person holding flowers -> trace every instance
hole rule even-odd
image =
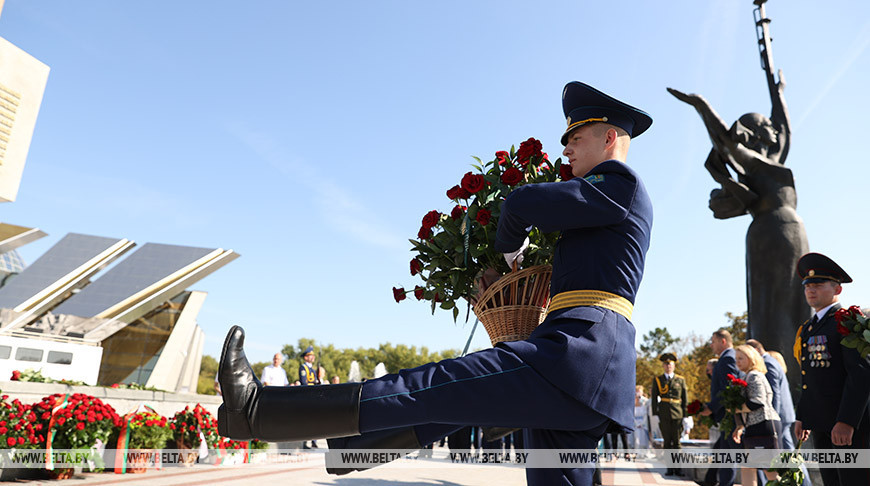
[[[843,284],[852,282],[851,278],[833,259],[818,253],[809,253],[799,258],[797,272],[802,281],[806,301],[813,310],[812,318],[799,327],[795,338],[794,355],[801,367],[802,393],[796,409],[795,436],[799,442],[812,438],[816,449],[870,449],[870,364],[861,357],[859,349],[847,346],[852,330],[841,325],[846,315],[861,314],[861,308],[840,309],[839,298]],[[846,468],[819,468],[825,485],[845,485],[870,484],[870,469]]]
[[[730,383],[729,376],[733,377],[739,373],[736,366],[735,353],[733,346],[733,339],[729,331],[725,329],[719,329],[712,334],[710,342],[713,353],[719,357],[714,366],[711,381],[711,401],[705,404],[703,410],[700,414],[704,416],[711,416],[716,424],[721,424],[727,410],[722,402],[722,392],[728,388]],[[720,486],[732,486],[736,477],[736,469],[732,466],[718,468],[718,482]],[[737,445],[733,441],[730,434],[722,433],[714,444],[713,449],[721,450],[736,449]]]
[[[606,430],[632,429],[635,377],[635,329],[630,319],[643,271],[652,223],[652,204],[639,175],[625,163],[630,142],[653,123],[648,114],[578,81],[567,84],[561,97],[568,126],[561,139],[573,178],[566,181],[524,185],[513,190],[500,207],[494,247],[504,255],[508,267],[521,261],[532,226],[543,232],[562,231],[553,262],[548,315],[527,340],[508,342],[460,358],[433,363],[359,383],[309,387],[263,388],[253,374],[243,351],[244,331],[236,325],[231,329],[223,347],[219,373],[224,402],[219,409],[218,423],[221,435],[238,440],[253,438],[280,441],[330,437],[329,449],[420,448],[466,425],[525,428],[525,447],[544,449],[594,449]],[[594,468],[526,469],[529,485],[592,485]],[[473,176],[462,185],[471,192],[485,182]],[[332,473],[346,473],[352,469],[334,469]]]
[[[743,405],[735,411],[735,426],[731,436],[734,442],[742,445],[744,449],[780,449],[780,442],[778,432],[780,428],[780,418],[773,405],[773,391],[766,377],[767,369],[761,355],[751,345],[742,345],[735,348],[735,358],[738,369],[745,374],[745,379],[738,383],[742,386]],[[757,484],[756,469],[743,467],[741,471],[741,485],[748,486]],[[776,472],[764,472],[768,480],[776,480]]]

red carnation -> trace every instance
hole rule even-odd
[[[467,172],[463,177],[461,181],[461,187],[467,191],[472,194],[479,192],[484,187],[485,183],[484,177],[479,174],[472,174],[471,172]]]
[[[415,258],[410,261],[410,270],[411,276],[413,276],[421,272],[423,267],[423,264],[419,260]]]
[[[84,430],[85,428],[85,423],[83,422],[79,422],[76,424],[76,428],[79,430]]]
[[[529,138],[529,139],[521,143],[519,148],[516,154],[518,162],[524,166],[529,162],[530,158],[542,155],[542,143],[534,138]]]
[[[559,175],[562,181],[567,181],[573,179],[574,177],[570,164],[562,164],[559,168]]]
[[[415,298],[418,300],[422,300],[424,295],[424,288],[419,286],[415,286],[414,293]]]
[[[495,154],[497,160],[499,165],[504,165],[508,163],[509,159],[509,153],[506,151],[497,151]]]
[[[447,191],[447,197],[452,200],[461,199],[466,199],[470,197],[470,193],[466,190],[462,188],[457,184]]]
[[[401,288],[395,288],[394,286],[393,291],[393,296],[397,303],[406,298],[406,294],[404,288],[400,287]]]
[[[477,211],[476,219],[482,226],[486,226],[490,222],[491,216],[491,212],[486,209],[482,208]]]
[[[517,168],[511,167],[504,172],[501,176],[501,181],[505,184],[509,186],[513,186],[523,180],[523,175],[521,171]]]
[[[454,221],[455,220],[462,218],[464,214],[465,207],[457,205],[458,206],[454,207],[451,213],[451,217]]]
[[[437,210],[432,210],[425,215],[422,220],[422,226],[426,228],[431,228],[435,226],[439,222],[440,218],[440,214]]]
[[[13,381],[17,381],[20,379],[21,373],[20,371],[16,370],[15,369],[12,373],[11,380]]]
[[[431,228],[428,228],[424,226],[419,229],[417,237],[422,240],[427,240],[431,238],[432,236],[432,232]]]

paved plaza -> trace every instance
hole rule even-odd
[[[272,484],[305,486],[525,486],[524,468],[505,465],[461,465],[449,463],[444,459],[422,459],[413,467],[396,467],[389,465],[343,476],[332,476],[325,472],[323,451],[314,451],[287,457],[288,464],[247,464],[221,467],[199,464],[186,468],[173,467],[160,470],[150,469],[144,474],[83,473],[61,483],[50,480],[18,480],[15,484],[65,484],[69,486],[89,486],[118,484],[159,486],[182,485],[249,485],[262,486]],[[664,470],[646,462],[640,462],[632,464],[613,462],[602,467],[603,484],[609,486],[658,485],[693,485],[693,481],[672,477],[663,477]]]

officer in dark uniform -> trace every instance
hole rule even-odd
[[[313,346],[308,346],[301,356],[303,360],[299,367],[299,380],[301,385],[312,385],[321,384],[317,371],[314,366],[315,355]]]
[[[220,434],[236,439],[301,440],[314,437],[332,437],[329,449],[418,448],[441,438],[466,425],[526,428],[525,447],[539,449],[593,449],[608,428],[632,429],[635,382],[635,329],[630,319],[643,272],[652,223],[652,204],[639,175],[625,163],[631,138],[641,135],[653,122],[647,114],[580,82],[569,83],[563,90],[563,108],[568,127],[562,137],[564,152],[575,178],[567,181],[526,185],[513,190],[502,206],[494,248],[516,260],[533,225],[545,232],[562,231],[555,251],[548,316],[527,340],[506,343],[456,359],[432,363],[361,383],[287,388],[260,387],[251,372],[243,351],[243,330],[232,328],[223,347],[220,374],[224,403],[217,414]],[[591,485],[593,468],[526,469],[529,485]],[[308,413],[311,407],[318,407],[318,418],[312,421]]]
[[[660,418],[659,425],[663,439],[663,449],[680,449],[680,437],[682,433],[682,420],[687,414],[687,386],[684,377],[675,373],[676,356],[672,353],[664,353],[659,357],[663,367],[663,374],[655,377],[652,386],[651,411]],[[680,470],[676,468],[668,468],[665,474],[682,475]]]
[[[813,317],[800,326],[796,335],[794,354],[801,367],[802,389],[796,412],[795,434],[799,440],[805,440],[811,436],[816,449],[870,449],[870,365],[853,349],[842,346],[834,315],[840,307],[839,298],[842,289],[841,284],[852,282],[851,277],[834,261],[820,253],[809,253],[799,259],[797,270],[802,279],[807,302],[814,311]],[[870,485],[870,469],[824,467],[819,469],[826,486]]]

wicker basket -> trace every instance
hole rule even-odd
[[[485,328],[493,345],[502,342],[525,340],[544,319],[549,299],[549,290],[552,267],[548,265],[540,265],[509,273],[490,286],[481,296],[474,308],[474,312]]]

